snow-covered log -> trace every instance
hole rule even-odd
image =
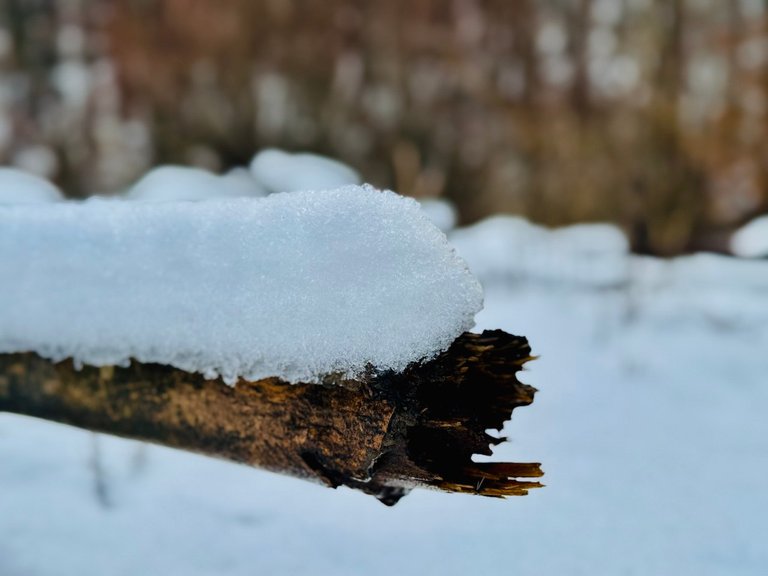
[[[482,289],[440,231],[426,218],[415,201],[368,187],[349,186],[334,190],[201,202],[133,202],[98,199],[37,206],[0,206],[0,353],[33,351],[53,360],[69,358],[90,365],[120,365],[132,358],[145,363],[160,363],[233,381],[239,376],[253,381],[274,376],[293,382],[318,381],[331,372],[357,376],[370,368],[400,370],[415,361],[431,358],[474,325],[474,316],[482,308]]]
[[[0,207],[0,409],[212,455],[292,475],[362,490],[391,505],[414,486],[498,496],[525,494],[541,473],[537,464],[473,463],[472,454],[490,454],[490,445],[501,442],[484,431],[501,428],[514,407],[532,402],[534,390],[515,377],[531,353],[525,339],[504,333],[468,334],[482,305],[482,287],[415,201],[365,186],[237,199],[190,202],[210,194],[226,197],[225,178],[188,169],[164,168],[146,177],[133,191],[145,203],[115,199]]]
[[[498,497],[523,494],[541,484],[527,479],[542,476],[538,463],[474,463],[472,454],[491,455],[490,447],[504,440],[487,435],[486,429],[501,429],[515,407],[531,404],[535,390],[517,380],[517,374],[531,355],[526,339],[496,330],[479,334],[465,333],[449,349],[425,364],[415,363],[403,372],[385,372],[323,386],[315,384],[289,384],[273,378],[252,382],[241,380],[234,386],[164,365],[132,363],[128,367],[75,368],[70,360],[56,363],[34,354],[0,354],[0,411],[30,415],[89,429],[207,454],[335,486],[343,485],[372,494],[385,503],[394,504],[414,486]]]

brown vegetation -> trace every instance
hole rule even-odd
[[[155,162],[195,163],[217,168],[245,162],[255,149],[269,145],[327,153],[358,167],[369,180],[415,196],[446,195],[459,205],[464,222],[495,212],[515,212],[552,225],[587,220],[613,220],[630,232],[637,250],[670,254],[697,248],[723,248],[723,233],[768,207],[765,115],[768,110],[768,33],[764,3],[660,0],[516,0],[419,0],[376,2],[353,0],[163,0],[155,2],[132,0],[44,3],[9,0],[0,11],[0,27],[10,29],[11,47],[0,63],[0,75],[21,72],[29,84],[9,99],[14,137],[0,149],[0,158],[13,159],[20,149],[41,143],[52,148],[59,160],[56,175],[71,191],[96,192],[119,188]],[[76,89],[48,76],[75,62],[84,65],[85,100],[79,103]]]

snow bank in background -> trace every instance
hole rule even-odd
[[[418,201],[422,209],[430,220],[445,233],[455,228],[457,221],[457,213],[455,207],[451,202],[444,199],[423,199]]]
[[[768,257],[768,216],[763,216],[753,220],[734,233],[731,240],[731,251],[737,256],[747,258],[753,258]]]
[[[531,282],[542,281],[593,286],[614,286],[627,282],[629,245],[622,232],[614,226],[603,224],[585,224],[551,230],[531,223],[522,218],[513,216],[494,216],[469,227],[451,233],[450,238],[460,255],[470,262],[473,273],[484,280],[503,279]]]
[[[629,254],[627,240],[618,229],[609,225],[585,224],[550,230],[513,216],[495,216],[470,227],[456,230],[450,234],[450,240],[475,274],[487,285],[501,282],[516,285],[551,287],[559,291],[597,289],[601,290],[622,289],[627,305],[627,313],[643,320],[665,325],[672,321],[695,325],[707,324],[727,330],[737,326],[741,329],[768,325],[768,268],[763,260],[745,260],[712,254],[700,254],[669,259],[643,257]]]
[[[48,181],[29,173],[17,169],[0,167],[0,205],[29,204],[36,204],[62,201],[63,196],[57,187]]]
[[[34,351],[53,359],[72,357],[89,365],[120,364],[132,357],[143,362],[157,362],[228,379],[278,376],[293,382],[313,380],[330,372],[356,373],[370,364],[378,368],[400,370],[413,361],[433,356],[474,325],[474,316],[482,307],[481,288],[439,231],[424,216],[415,201],[367,187],[348,186],[334,191],[278,194],[266,198],[153,204],[95,199],[82,203],[61,203],[48,206],[0,208],[0,260],[4,266],[0,292],[0,352]]]
[[[269,194],[266,189],[262,187],[247,168],[237,167],[231,169],[222,176],[223,184],[229,196],[236,197],[263,197]],[[324,189],[318,187],[317,189]]]
[[[276,149],[265,149],[256,154],[250,164],[250,170],[258,182],[270,192],[289,192],[307,190],[330,189],[348,185],[361,183],[360,175],[351,168],[340,162],[318,155],[307,153],[289,153]]]
[[[247,170],[236,168],[221,176],[198,168],[168,165],[157,167],[150,171],[127,191],[126,198],[133,200],[156,202],[163,202],[189,200],[194,201],[222,198],[245,197],[261,197],[267,194]]]
[[[730,257],[712,254],[699,254],[667,260],[635,256],[631,258],[630,305],[635,309],[633,313],[644,320],[667,326],[671,322],[697,325],[706,324],[724,331],[749,328],[760,329],[768,324],[768,265],[762,261],[741,260]]]
[[[249,168],[235,168],[221,176],[198,168],[170,165],[157,167],[149,172],[128,190],[126,197],[132,200],[164,202],[186,200],[196,201],[212,199],[242,197],[262,197],[272,193],[332,189],[347,185],[360,184],[361,178],[355,171],[340,162],[317,155],[305,153],[292,154],[275,149],[265,149],[254,156]]]

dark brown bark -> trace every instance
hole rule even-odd
[[[484,433],[489,428],[501,429],[515,407],[532,403],[535,390],[517,380],[516,374],[531,357],[526,339],[492,330],[481,334],[462,334],[447,351],[431,361],[399,373],[371,374],[363,378],[323,384],[288,384],[272,378],[255,382],[239,381],[235,387],[162,365],[132,363],[130,367],[85,368],[76,371],[71,362],[52,363],[32,353],[0,355],[0,410],[48,419],[84,428],[211,455],[335,486],[344,485],[372,494],[387,504],[394,504],[414,486],[493,496],[522,495],[540,483],[518,479],[542,476],[539,464],[473,463],[472,454],[491,454],[491,446],[503,441]]]

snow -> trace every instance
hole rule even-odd
[[[764,258],[768,257],[768,216],[762,216],[753,220],[735,232],[731,239],[731,250],[734,255],[745,258]]]
[[[765,418],[768,327],[768,306],[763,296],[768,264],[703,255],[668,261],[626,257],[627,284],[571,282],[565,275],[520,264],[524,251],[496,251],[484,226],[462,231],[463,252],[483,258],[468,263],[475,270],[493,253],[499,257],[492,280],[485,278],[486,307],[478,316],[479,328],[498,328],[527,335],[539,357],[521,377],[540,390],[533,405],[516,411],[512,423],[502,432],[514,440],[495,449],[497,460],[543,461],[546,488],[506,501],[416,490],[394,508],[386,508],[371,497],[345,489],[336,490],[182,452],[99,436],[100,474],[94,473],[94,436],[79,430],[10,415],[0,415],[0,570],[4,575],[167,574],[240,576],[258,573],[276,574],[349,575],[510,573],[524,576],[557,575],[674,574],[762,576],[768,563],[765,478],[768,471],[768,422]],[[545,239],[547,261],[556,269],[572,248]],[[579,227],[565,233],[586,246],[608,230]],[[722,305],[729,301],[743,313],[730,319]],[[97,496],[96,482],[104,484],[107,498]],[[664,319],[665,310],[675,310],[675,316]]]
[[[0,167],[0,205],[35,204],[54,202],[62,200],[63,196],[57,187],[46,180],[32,174],[14,168]]]
[[[604,226],[585,225],[564,230],[546,230],[513,218],[495,218],[450,234],[485,285],[485,308],[477,315],[478,329],[497,328],[528,336],[538,357],[521,376],[540,390],[533,405],[517,410],[503,433],[513,440],[496,448],[494,460],[543,461],[545,488],[507,501],[424,491],[413,492],[392,509],[366,495],[346,489],[336,490],[201,456],[84,432],[69,427],[0,413],[0,573],[4,576],[79,576],[83,574],[222,576],[265,574],[357,575],[510,573],[520,576],[686,574],[701,576],[763,576],[768,565],[768,490],[768,422],[766,418],[768,358],[768,261],[746,261],[704,254],[670,260],[628,256],[620,231]]]
[[[261,197],[266,195],[265,191],[246,169],[236,168],[223,175],[217,175],[199,168],[170,165],[164,165],[151,170],[130,188],[125,195],[127,199],[146,202],[160,202],[195,201],[239,197]]]
[[[231,169],[221,177],[227,191],[226,195],[234,197],[262,197],[268,194],[266,190],[259,184],[247,168],[237,167]]]
[[[761,332],[768,323],[768,268],[764,262],[737,259],[713,254],[699,254],[692,256],[665,261],[648,258],[633,258],[631,264],[631,299],[642,308],[641,314],[647,320],[664,327],[674,320],[680,328],[690,324],[703,329],[712,329]]]
[[[430,220],[439,228],[444,232],[448,232],[456,226],[457,220],[457,213],[455,207],[450,201],[444,199],[435,198],[431,199],[420,199],[418,201],[422,209]]]
[[[281,150],[270,148],[261,151],[255,155],[250,164],[250,170],[258,182],[271,193],[278,192],[290,192],[317,189],[329,189],[348,185],[361,183],[360,175],[351,168],[340,162],[326,157],[309,153],[289,153]]]
[[[467,228],[458,230],[450,235],[451,241],[460,253],[470,262],[473,272],[483,280],[514,279],[534,279],[540,281],[597,286],[614,286],[626,281],[629,244],[621,231],[613,226],[604,224],[583,224],[552,230],[533,224],[516,216],[494,216]]]
[[[357,374],[369,367],[400,370],[412,362],[433,356],[474,325],[474,316],[482,307],[482,289],[441,233],[424,216],[415,201],[368,187],[351,186],[329,191],[277,194],[261,199],[222,199],[215,202],[132,202],[96,199],[42,206],[0,208],[0,261],[4,265],[0,294],[0,352],[35,351],[51,359],[73,357],[78,362],[97,365],[122,364],[133,358],[143,362],[158,362],[230,381],[278,376],[289,381],[315,381],[329,373]],[[155,172],[155,179],[167,177],[169,172]]]

